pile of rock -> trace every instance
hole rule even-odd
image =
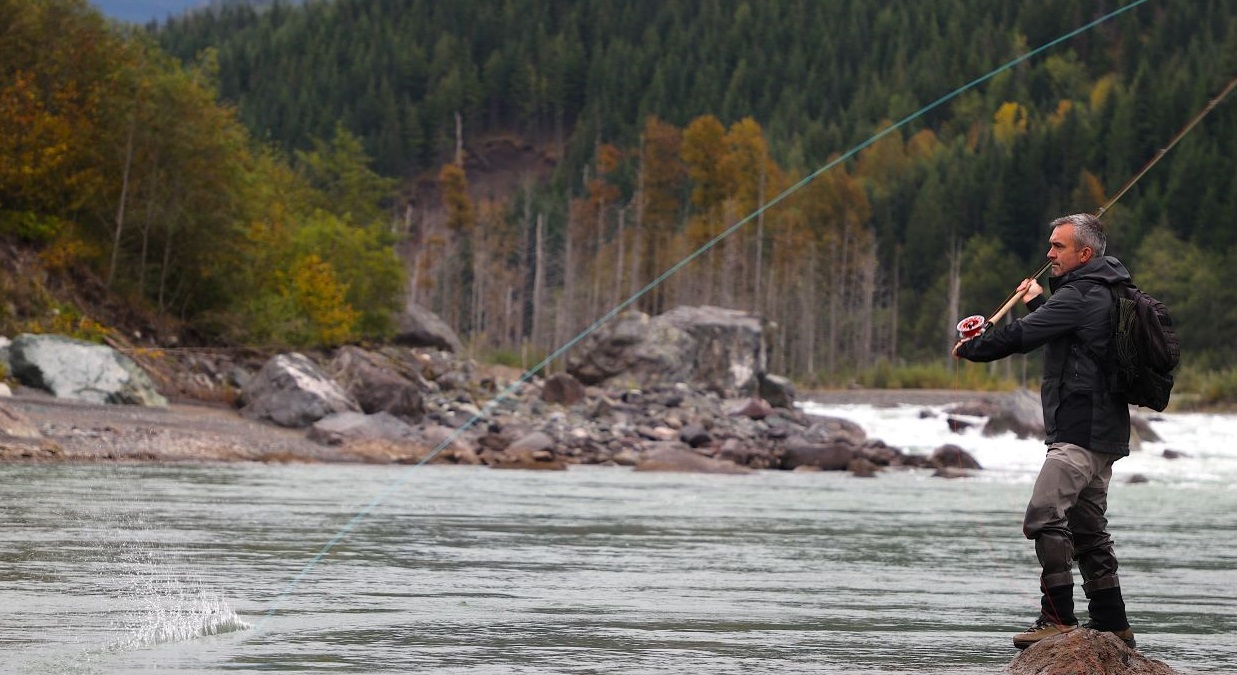
[[[481,464],[502,468],[561,469],[573,464],[626,465],[640,469],[730,473],[764,469],[844,471],[868,477],[887,467],[933,467],[950,476],[979,467],[944,449],[931,457],[908,455],[879,441],[848,420],[807,416],[794,406],[795,390],[788,380],[767,373],[763,323],[750,314],[711,307],[680,308],[654,318],[635,311],[619,317],[581,343],[563,371],[546,377],[512,373],[505,376],[440,348],[391,345],[370,349],[347,345],[329,354],[284,353],[251,364],[233,356],[186,352],[160,358],[156,379],[173,395],[184,396],[189,382],[215,400],[234,401],[244,417],[292,429],[306,429],[306,438],[361,461]],[[9,349],[13,371],[26,385],[94,402],[167,405],[139,367],[115,349],[48,336],[20,336]],[[92,384],[72,389],[57,384],[56,363]],[[120,393],[95,386],[104,381],[123,384],[146,383],[149,394]],[[130,376],[96,374],[103,366],[82,366],[86,353],[112,371]]]

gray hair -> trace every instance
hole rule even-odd
[[[1074,226],[1076,246],[1080,249],[1084,247],[1090,247],[1095,257],[1101,257],[1105,255],[1106,245],[1106,236],[1103,223],[1095,216],[1085,213],[1067,215],[1050,222],[1050,229],[1054,230],[1061,225],[1069,224]]]

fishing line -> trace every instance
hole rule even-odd
[[[725,229],[655,278],[631,296],[617,305],[535,365],[483,406],[481,410],[415,463],[411,465],[356,513],[303,567],[277,596],[263,617],[254,627],[260,633],[266,622],[276,613],[284,601],[323,558],[378,506],[410,479],[414,471],[438,455],[503,401],[515,393],[536,374],[634,303],[748,223],[810,183],[822,174],[849,159],[887,135],[905,126],[963,93],[1063,42],[1079,35],[1149,1],[1135,0],[1129,4],[1095,19],[1005,63],[928,104],[875,134],[808,175],[768,201],[750,214]]]

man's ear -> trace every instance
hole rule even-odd
[[[1094,255],[1094,250],[1090,247],[1084,247],[1080,252],[1079,260],[1084,264],[1092,259]]]

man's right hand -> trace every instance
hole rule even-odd
[[[1024,304],[1028,303],[1033,299],[1042,295],[1043,291],[1042,287],[1035,279],[1027,278],[1021,282],[1017,289],[1018,293],[1023,294],[1022,299]]]

